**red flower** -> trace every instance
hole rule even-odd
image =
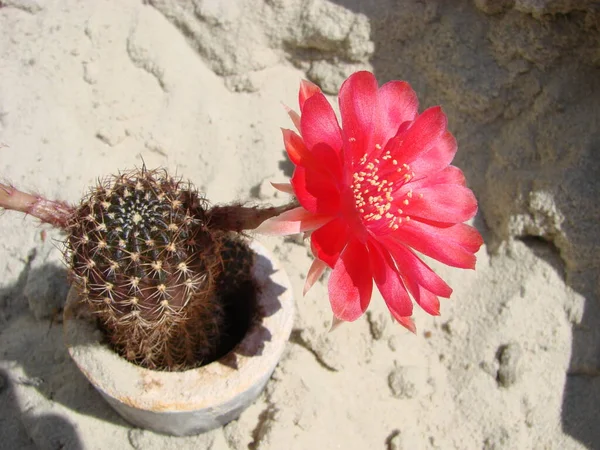
[[[308,273],[305,291],[317,280],[327,266],[333,269],[328,285],[329,296],[335,319],[352,322],[362,315],[369,305],[374,280],[393,316],[403,325],[414,332],[411,296],[428,314],[439,315],[439,297],[450,297],[452,289],[415,254],[414,250],[454,267],[475,268],[475,254],[484,241],[474,227],[461,223],[476,215],[477,203],[471,190],[466,187],[462,170],[450,165],[457,149],[456,141],[447,129],[447,119],[440,107],[432,107],[419,114],[417,96],[406,81],[392,81],[379,88],[375,77],[370,72],[358,72],[349,77],[340,88],[339,99],[342,127],[338,123],[334,111],[319,88],[306,80],[301,83],[299,98],[301,116],[290,110],[290,114],[300,133],[283,129],[285,147],[295,169],[290,185],[274,185],[279,189],[295,194],[301,206],[263,223],[257,231],[280,235],[311,231],[311,247],[316,258]]]

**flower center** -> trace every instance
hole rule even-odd
[[[365,225],[370,227],[374,225],[384,225],[392,231],[396,230],[405,222],[410,221],[410,217],[403,212],[400,205],[408,205],[412,196],[412,189],[402,196],[397,195],[399,188],[415,177],[408,164],[401,164],[391,156],[390,152],[386,151],[378,158],[370,158],[366,152],[358,162],[354,173],[351,187],[354,197],[356,210],[360,215]],[[377,150],[381,149],[381,145],[376,145]]]

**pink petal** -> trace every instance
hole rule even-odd
[[[389,254],[375,242],[371,240],[369,243],[369,251],[370,261],[374,279],[382,296],[393,315],[403,317],[412,315],[412,302]]]
[[[441,292],[444,296],[449,297],[452,291],[452,289],[416,256],[407,250],[407,251],[414,259],[411,265],[411,258],[406,258],[398,257],[398,251],[394,256],[395,261],[401,261],[398,265],[402,278],[416,302],[427,313],[435,316],[439,315],[440,303],[438,297],[420,284],[432,285],[437,292]],[[424,268],[420,266],[426,267],[427,271],[421,270],[422,273],[418,273],[418,270]],[[417,269],[417,274],[414,270]]]
[[[306,294],[314,284],[322,275],[327,267],[327,264],[317,258],[315,258],[312,263],[307,274],[305,284],[303,290],[303,295],[307,295]]]
[[[453,135],[449,132],[445,132],[441,137],[429,151],[420,155],[419,157],[410,164],[412,171],[419,177],[429,174],[433,174],[446,168],[452,161],[457,151],[457,142]]]
[[[336,152],[341,152],[342,144],[341,131],[334,112],[330,104],[322,93],[316,93],[305,101],[301,117],[301,131],[302,137],[307,148],[311,149],[316,145],[323,142]]]
[[[311,244],[312,250],[316,257],[323,261],[330,267],[334,267],[338,259],[340,254],[346,245],[349,239],[349,229],[345,222],[339,218],[333,220],[322,227],[314,231],[311,235]]]
[[[446,184],[454,184],[464,186],[466,186],[466,180],[462,171],[458,168],[454,166],[447,166],[446,168],[433,174],[405,184],[407,188],[415,190],[420,187],[427,187]]]
[[[314,214],[300,207],[281,213],[280,215],[265,221],[254,230],[257,233],[265,235],[288,235],[295,234],[316,229],[331,221],[333,217],[325,215]]]
[[[329,297],[334,315],[339,319],[345,321],[356,321],[366,310],[370,302],[372,291],[372,279],[368,253],[365,246],[356,240],[351,240],[338,260],[330,277],[328,285]]]
[[[273,188],[274,188],[279,191],[289,194],[294,194],[293,186],[289,183],[280,183],[270,182]]]
[[[412,193],[410,198],[406,197],[407,192],[412,191],[410,184],[405,186],[394,195],[397,198],[403,198],[403,201],[397,201],[397,207],[402,209],[404,214],[414,218],[422,218],[434,221],[453,223],[463,222],[473,217],[477,211],[477,201],[471,190],[463,186],[454,184],[442,185],[438,185],[417,189]]]
[[[417,160],[424,155],[436,145],[446,129],[447,120],[445,115],[439,106],[427,109],[420,115],[415,120],[407,131],[398,135],[389,141],[386,150],[390,151],[391,156],[399,161],[400,164],[405,163],[411,165],[411,169],[417,174],[421,174],[412,165],[413,161]]]
[[[282,129],[283,138],[286,151],[291,161],[295,165],[301,165],[306,166],[312,163],[311,155],[300,136],[292,130],[286,129]]]
[[[457,224],[449,227],[443,228],[417,221],[411,220],[402,224],[399,229],[394,232],[393,237],[397,242],[407,245],[422,253],[450,266],[462,268],[474,268],[476,260],[475,253],[483,243],[481,236],[474,228],[464,224]]]
[[[377,94],[378,86],[377,81],[372,73],[365,71],[361,71],[353,74],[342,84],[339,94],[339,101],[340,111],[344,133],[349,142],[354,160],[360,159],[370,148],[370,139],[374,126],[373,122],[376,118],[375,113],[377,109]]]
[[[415,300],[424,311],[433,316],[440,316],[440,303],[438,297],[421,286],[419,286],[419,295],[415,297]]]
[[[339,210],[340,204],[340,194],[336,185],[330,177],[314,170],[306,169],[301,166],[297,166],[291,181],[296,196],[301,205],[307,210],[316,214],[326,214],[333,215]]]
[[[297,130],[300,131],[300,115],[296,112],[284,104],[285,105],[283,105],[288,115],[292,121]]]
[[[392,316],[403,326],[411,332],[415,334],[416,334],[416,327],[411,317],[405,317],[397,316],[392,313]]]
[[[344,322],[343,320],[339,319],[334,315],[332,318],[332,322],[329,331],[330,333],[336,330],[339,326],[343,324]]]
[[[286,129],[282,129],[284,143],[288,156],[294,165],[312,169],[325,175],[334,180],[340,180],[342,175],[342,162],[340,153],[323,143],[319,143],[308,150],[302,138],[296,133],[291,130]]]
[[[378,92],[378,101],[373,143],[385,147],[389,139],[396,135],[401,124],[405,122],[414,120],[418,112],[418,99],[416,94],[407,82],[401,81],[390,81],[382,86]]]
[[[300,111],[303,112],[304,105],[307,99],[318,93],[321,93],[321,89],[315,84],[307,80],[302,80],[300,84],[299,97],[299,101]]]
[[[404,280],[406,281],[411,293],[416,300],[419,295],[418,285],[422,286],[429,291],[446,298],[450,297],[452,290],[437,274],[408,248],[390,236],[381,239],[382,243],[388,250],[392,256]]]
[[[473,227],[469,225],[465,224],[457,224],[452,227],[452,231],[448,233],[462,246],[469,251],[476,253],[484,242],[482,237],[478,231]]]
[[[338,184],[342,183],[343,163],[343,157],[342,153],[333,149],[326,144],[317,144],[311,148],[311,153],[317,162],[318,170],[330,176]]]

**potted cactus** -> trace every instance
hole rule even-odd
[[[144,167],[102,180],[76,207],[22,192],[11,186],[0,185],[0,207],[21,211],[63,230],[66,234],[64,255],[69,269],[72,286],[64,312],[66,342],[73,359],[90,381],[117,411],[133,424],[165,433],[179,435],[198,433],[223,424],[235,417],[259,394],[278,361],[292,327],[293,301],[287,276],[265,248],[245,237],[242,232],[256,227],[267,218],[277,215],[290,207],[245,207],[239,204],[211,207],[191,184],[172,177],[165,170],[148,170]]]

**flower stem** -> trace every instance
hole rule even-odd
[[[69,218],[74,214],[75,208],[63,202],[48,200],[38,195],[22,192],[11,186],[0,183],[0,208],[10,210],[19,211],[37,218],[44,223],[47,223],[57,228],[66,229]]]
[[[298,206],[297,201],[293,201],[285,205],[277,207],[259,207],[253,206],[249,207],[239,204],[222,205],[213,207],[209,212],[209,227],[215,229],[240,232],[244,230],[251,230],[256,228],[263,222],[268,219],[279,215]]]

